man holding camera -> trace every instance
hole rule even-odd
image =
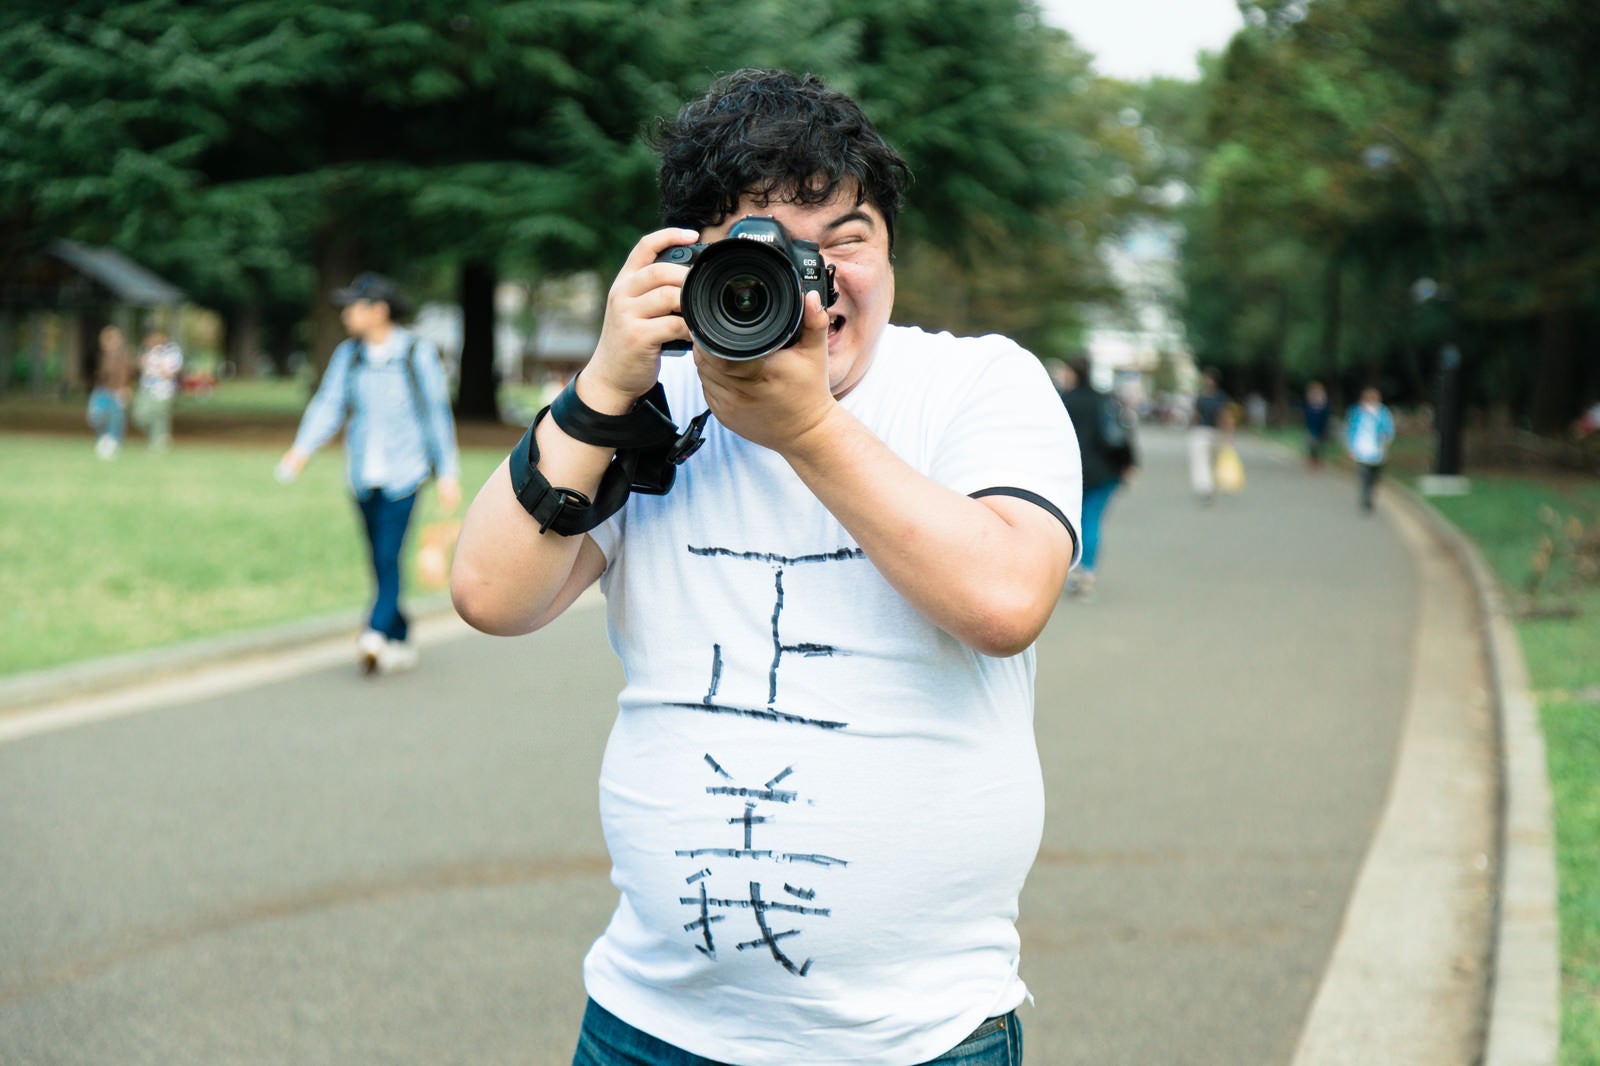
[[[1043,785],[1032,731],[1033,643],[1051,614],[1076,551],[1081,486],[1074,431],[1040,363],[1005,337],[959,338],[891,325],[893,226],[909,171],[852,101],[808,76],[745,70],[722,79],[656,131],[665,224],[636,245],[612,285],[595,355],[481,490],[464,520],[451,584],[458,611],[479,630],[511,636],[548,624],[598,579],[608,599],[608,630],[628,675],[601,771],[601,816],[621,901],[583,966],[589,997],[574,1064],[1013,1063],[1020,1060],[1017,898],[1041,837]]]

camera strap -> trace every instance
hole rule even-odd
[[[509,471],[516,497],[525,510],[539,522],[541,534],[551,529],[564,536],[587,532],[618,512],[632,491],[655,495],[665,495],[675,480],[676,468],[700,447],[709,410],[695,417],[681,433],[671,418],[664,390],[658,382],[624,415],[605,415],[590,408],[576,395],[575,381],[566,386],[551,405],[538,413],[509,458]],[[538,469],[537,426],[547,412],[566,434],[581,442],[616,450],[592,500],[579,491],[553,486]]]

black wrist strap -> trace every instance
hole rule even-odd
[[[658,382],[626,415],[612,416],[593,411],[578,398],[573,384],[569,383],[551,406],[540,411],[509,457],[508,466],[514,492],[521,506],[539,522],[541,534],[551,530],[563,536],[586,533],[617,513],[632,491],[655,495],[664,495],[675,481],[676,468],[701,447],[709,410],[695,417],[681,434],[671,419],[663,387]],[[537,425],[548,412],[562,431],[584,443],[616,449],[616,454],[602,477],[594,498],[572,489],[553,486],[538,469]]]
[[[587,406],[577,394],[575,376],[556,397],[550,408],[551,417],[568,436],[587,444],[618,449],[649,447],[671,440],[677,436],[677,429],[670,417],[664,390],[658,381],[636,402],[630,411],[621,415],[602,414]]]
[[[509,457],[508,468],[514,493],[519,503],[538,523],[541,535],[552,530],[563,537],[589,532],[615,513],[625,501],[629,491],[627,474],[615,460],[605,473],[593,500],[580,491],[552,485],[538,469],[539,453],[536,438],[537,425],[550,409],[546,408],[539,412]]]

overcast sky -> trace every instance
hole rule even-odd
[[[1080,45],[1096,57],[1096,70],[1103,75],[1137,81],[1155,75],[1189,79],[1199,76],[1194,57],[1197,50],[1220,51],[1243,22],[1234,0],[1039,0],[1046,22],[1069,31]]]

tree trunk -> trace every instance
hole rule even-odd
[[[18,347],[18,321],[16,313],[9,309],[0,309],[0,395],[9,394],[16,379],[16,355]]]
[[[323,231],[317,239],[315,255],[317,274],[316,288],[312,295],[309,309],[310,335],[308,358],[317,371],[316,377],[319,381],[334,349],[347,336],[340,319],[340,309],[332,303],[331,295],[336,289],[346,286],[361,268],[362,252],[358,242],[341,231]]]
[[[49,334],[42,332],[53,325],[56,348],[63,354],[60,366],[61,376],[56,389],[64,395],[87,391],[93,387],[100,365],[99,334],[108,325],[116,325],[122,330],[130,359],[137,356],[137,342],[128,329],[114,317],[109,322],[101,308],[90,308],[83,310],[64,310],[58,314],[36,320],[42,331],[40,337],[47,351],[50,346]]]
[[[1576,315],[1572,307],[1548,310],[1541,319],[1540,328],[1538,372],[1534,385],[1530,415],[1533,431],[1540,433],[1557,432],[1564,428],[1575,412],[1572,407],[1577,398],[1575,390]]]
[[[46,324],[44,312],[35,310],[27,314],[24,322],[26,335],[26,345],[30,369],[29,373],[30,391],[36,395],[43,394],[46,390]],[[77,353],[68,353],[64,358],[69,360],[77,357]]]
[[[62,391],[70,395],[85,393],[92,389],[99,360],[98,331],[86,331],[83,315],[68,312],[56,317],[60,349],[70,355],[63,360]],[[126,354],[136,371],[139,348],[137,338],[125,329]],[[74,353],[78,358],[71,358]]]
[[[1325,268],[1323,291],[1323,316],[1320,349],[1320,362],[1330,376],[1336,381],[1342,380],[1342,375],[1339,371],[1342,316],[1342,253],[1334,252]]]
[[[1272,393],[1271,423],[1275,425],[1287,424],[1290,419],[1291,403],[1288,370],[1288,350],[1290,315],[1290,287],[1284,284],[1278,291],[1278,312],[1274,339],[1271,389]]]
[[[297,350],[297,338],[300,333],[302,324],[296,317],[270,311],[264,316],[264,353],[270,362],[273,374],[279,377],[290,377],[294,368],[294,356]]]
[[[265,361],[261,346],[261,319],[259,308],[254,305],[247,305],[223,313],[223,325],[227,358],[233,365],[236,374],[241,377],[257,378],[261,376]]]
[[[459,377],[456,416],[463,421],[498,421],[497,387],[498,379],[495,356],[495,294],[497,275],[493,263],[477,260],[463,264],[460,276],[460,298],[462,313],[462,345],[459,362]]]

